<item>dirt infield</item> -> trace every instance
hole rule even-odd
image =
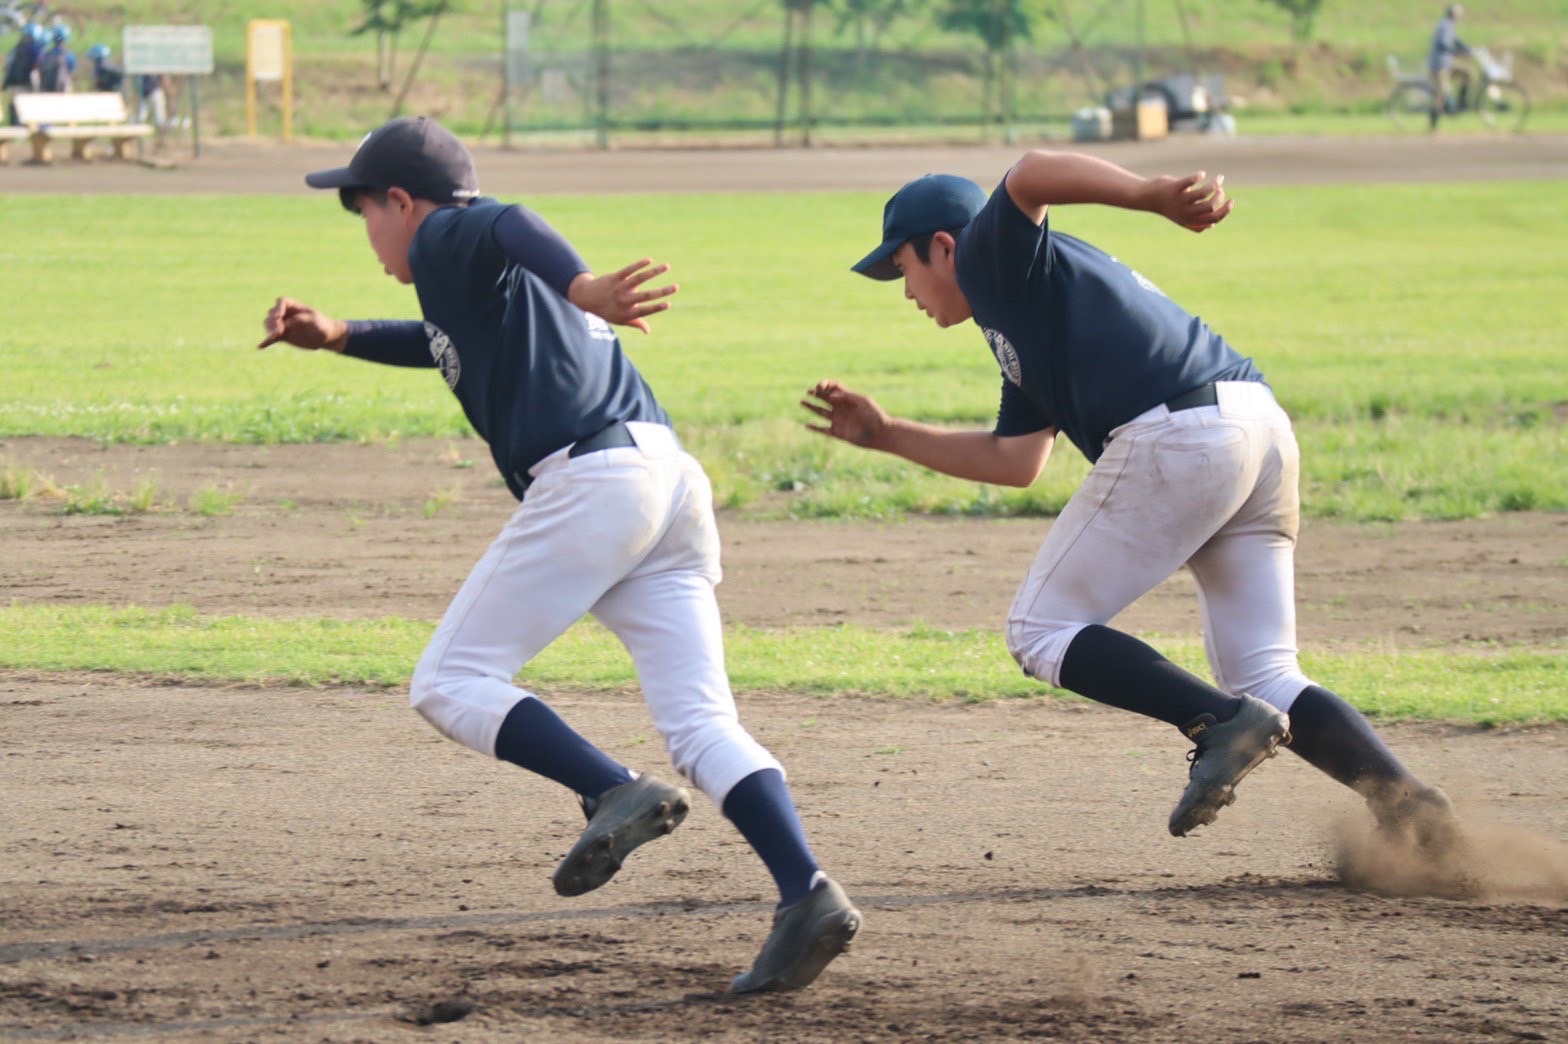
[[[232,1041],[797,1040],[1476,1041],[1568,1039],[1568,758],[1568,729],[1391,725],[1383,733],[1414,769],[1449,788],[1467,822],[1462,842],[1437,861],[1376,843],[1355,799],[1288,753],[1261,767],[1217,825],[1177,840],[1163,826],[1183,779],[1185,741],[1164,726],[1094,705],[1043,700],[978,705],[745,695],[742,717],[787,766],[818,855],[863,907],[867,926],[852,950],[804,994],[736,1000],[722,992],[766,935],[770,886],[745,844],[705,802],[674,836],[638,852],[609,887],[573,901],[556,898],[547,877],[581,826],[576,806],[553,785],[464,751],[427,728],[398,691],[172,684],[163,678],[1,672],[0,1040]],[[209,518],[172,506],[130,517],[64,516],[48,500],[0,501],[0,590],[17,603],[193,604],[205,614],[434,619],[513,506],[485,469],[479,444],[417,439],[391,446],[111,446],[56,438],[0,441],[0,463],[34,468],[62,484],[152,482],[166,506],[214,486],[238,497],[233,514]],[[1308,522],[1300,551],[1301,634],[1306,647],[1561,643],[1568,634],[1568,516],[1524,514],[1460,523],[1372,526]],[[724,516],[723,610],[732,624],[995,627],[1048,522],[917,520],[879,525],[767,522]],[[492,192],[877,188],[932,168],[994,178],[1015,149],[480,154]],[[1439,138],[1370,141],[1194,141],[1104,149],[1134,169],[1224,168],[1234,183],[1552,177],[1568,168],[1568,138]],[[106,163],[0,169],[0,191],[298,192],[300,171],[342,160],[343,146],[275,147],[213,142],[202,161],[166,171]],[[628,764],[668,771],[637,694],[544,693],[582,731]],[[1141,633],[1196,634],[1191,581],[1177,576],[1131,608],[1120,622]]]
[[[1163,822],[1182,780],[1184,742],[1164,727],[1096,706],[1050,702],[965,706],[753,695],[743,701],[747,723],[788,765],[818,853],[863,906],[868,925],[852,951],[806,994],[737,1002],[721,992],[765,934],[768,885],[747,849],[706,803],[673,838],[638,853],[612,886],[574,902],[555,898],[546,878],[578,828],[574,805],[551,785],[460,750],[420,723],[400,692],[174,685],[118,676],[36,676],[0,673],[6,788],[0,954],[0,1036],[6,1039],[687,1040],[1203,1039],[1233,1041],[1562,1039],[1568,1032],[1568,859],[1564,730],[1394,726],[1386,735],[1415,768],[1450,787],[1467,815],[1472,848],[1444,862],[1436,880],[1358,839],[1366,818],[1350,796],[1287,754],[1258,772],[1219,824],[1187,840],[1169,838]],[[170,502],[215,484],[241,495],[233,515],[60,516],[48,502],[0,503],[0,584],[22,602],[193,603],[207,613],[434,618],[512,505],[478,470],[452,466],[479,446],[415,440],[395,447],[102,447],[68,440],[20,439],[0,445],[0,456],[68,483],[153,481]],[[1302,545],[1303,629],[1307,642],[1553,641],[1568,631],[1561,558],[1568,518],[1526,515],[1449,525],[1366,527],[1308,524]],[[725,613],[760,627],[826,621],[992,627],[1047,522],[914,521],[879,526],[726,519]],[[619,758],[656,770],[665,764],[637,696],[549,692],[553,704]],[[1128,612],[1128,626],[1171,634],[1196,628],[1187,581],[1178,577]],[[1372,876],[1357,889],[1340,883],[1341,852]],[[451,502],[428,519],[422,505],[439,490]]]
[[[809,149],[722,149],[579,151],[554,149],[510,150],[480,146],[473,150],[484,190],[507,199],[562,192],[676,192],[866,190],[890,191],[905,180],[930,171],[950,171],[991,185],[1032,142],[1008,146],[829,147]],[[1443,134],[1380,138],[1221,138],[1186,135],[1155,142],[1074,146],[1106,157],[1141,173],[1225,172],[1230,185],[1560,178],[1568,168],[1568,135]],[[155,169],[128,163],[62,163],[48,168],[16,163],[0,169],[0,191],[154,193],[305,192],[303,173],[344,163],[351,147],[342,143],[303,143],[292,146],[224,139],[206,145],[200,158],[171,153],[172,168]]]

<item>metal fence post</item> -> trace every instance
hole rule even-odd
[[[610,21],[609,0],[594,0],[592,18],[593,43],[596,66],[596,112],[595,116],[597,143],[601,149],[608,148],[609,136],[610,80]]]

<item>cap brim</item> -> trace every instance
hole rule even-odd
[[[898,279],[902,273],[892,260],[892,256],[903,243],[886,241],[851,267],[853,271],[881,281],[890,281]]]
[[[349,187],[357,187],[363,184],[361,180],[354,175],[348,166],[306,174],[305,181],[309,187],[320,189],[337,189]]]

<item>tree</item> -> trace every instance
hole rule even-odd
[[[351,35],[362,35],[369,32],[376,32],[378,63],[377,75],[379,88],[384,92],[390,91],[393,78],[398,36],[403,30],[420,19],[436,16],[448,8],[449,4],[440,0],[362,0],[365,21],[351,30]]]
[[[972,33],[982,39],[986,54],[984,78],[983,117],[1005,125],[1011,122],[1013,112],[1012,81],[1007,59],[1016,41],[1032,39],[1035,21],[1054,16],[1041,7],[1039,0],[948,0],[938,14],[938,24],[948,31]]]
[[[917,13],[926,0],[832,0],[838,15],[835,33],[840,34],[847,28],[853,26],[857,55],[863,60],[868,53],[877,49],[882,35],[894,21],[903,16]]]
[[[1322,6],[1323,0],[1263,0],[1288,12],[1291,19],[1291,39],[1298,43],[1306,43],[1311,39],[1317,17]]]

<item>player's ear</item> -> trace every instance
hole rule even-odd
[[[956,242],[953,235],[946,231],[939,231],[933,234],[931,242],[931,260],[935,262],[939,261],[946,267],[952,267]]]
[[[414,208],[414,200],[406,190],[398,187],[392,187],[387,190],[387,206],[399,214],[407,214],[412,212]]]

